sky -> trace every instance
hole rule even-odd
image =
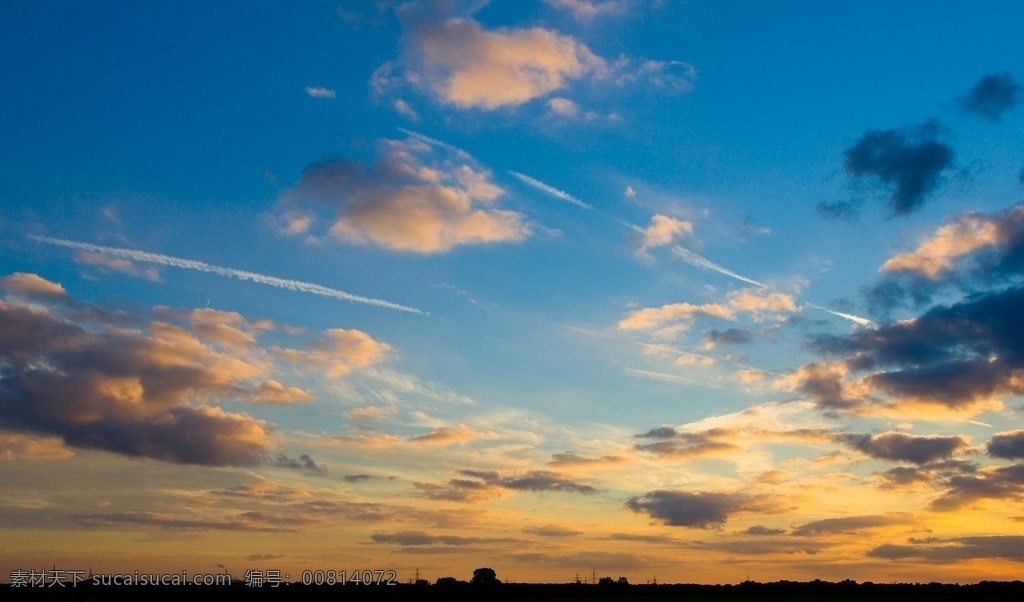
[[[475,567],[492,567],[501,581],[568,582],[577,574],[706,583],[777,580],[970,581],[1018,578],[1024,557],[1024,85],[1021,5],[1014,2],[643,2],[631,0],[261,2],[204,3],[58,2],[0,4],[0,542],[0,582],[16,569],[221,572],[392,569],[400,579],[470,578]]]

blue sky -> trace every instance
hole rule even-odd
[[[6,342],[0,352],[0,472],[12,486],[0,503],[0,529],[16,544],[0,555],[3,570],[65,563],[71,569],[102,553],[114,568],[321,568],[352,562],[467,577],[481,560],[522,580],[559,580],[594,569],[641,579],[693,580],[680,563],[700,563],[702,580],[837,577],[911,579],[950,579],[1009,578],[1021,557],[1021,377],[1013,314],[1021,278],[1022,103],[1020,9],[1015,3],[744,3],[547,0],[540,2],[215,3],[159,7],[129,3],[17,5],[0,8],[0,162],[0,263]],[[70,475],[97,475],[77,498],[57,494]],[[139,532],[161,544],[139,558],[130,552]],[[147,474],[127,484],[115,474]]]

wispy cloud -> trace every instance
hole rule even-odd
[[[565,192],[548,185],[531,177],[515,171],[510,170],[509,173],[526,184],[550,195],[586,209],[593,210],[592,206],[580,200]]]
[[[681,259],[693,266],[718,272],[738,280],[761,287],[767,288],[768,285],[741,275],[715,263],[694,252],[676,245],[672,247],[672,252]]]
[[[311,87],[304,87],[305,92],[311,97],[325,99],[332,99],[336,98],[336,94],[335,90],[323,87]]]
[[[705,387],[718,389],[722,388],[721,386],[681,376],[659,372],[630,368],[626,368],[622,371],[625,375],[640,378],[644,378],[669,382],[694,385]]]
[[[108,255],[128,260],[211,273],[225,277],[248,281],[293,291],[301,292],[390,309],[418,314],[425,313],[418,309],[382,300],[355,295],[339,290],[312,283],[280,278],[236,269],[212,265],[199,261],[129,249],[109,247],[61,239],[32,235],[27,236],[36,242]]]

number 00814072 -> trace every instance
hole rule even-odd
[[[351,571],[317,570],[313,571],[307,570],[302,572],[301,580],[304,585],[397,585],[397,572],[393,570],[373,570],[365,569]]]

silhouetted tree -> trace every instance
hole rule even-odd
[[[500,583],[496,577],[496,573],[493,569],[484,567],[485,568],[479,568],[474,571],[471,583],[475,585],[495,585]]]
[[[441,577],[436,580],[435,585],[440,586],[455,586],[460,582],[456,578],[452,577]]]

